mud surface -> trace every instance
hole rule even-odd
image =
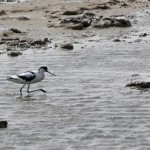
[[[6,39],[6,41],[0,45],[0,61],[1,65],[0,70],[1,74],[0,87],[0,107],[0,117],[8,122],[8,129],[1,129],[0,140],[0,149],[17,150],[23,149],[42,150],[53,149],[62,150],[89,150],[93,149],[97,150],[102,149],[106,150],[135,149],[149,149],[150,145],[149,137],[150,105],[150,92],[149,88],[144,89],[131,87],[126,87],[126,85],[132,82],[150,83],[149,74],[150,69],[149,56],[150,29],[149,25],[150,21],[149,1],[112,1],[106,4],[107,1],[102,1],[103,5],[99,5],[96,1],[86,1],[78,3],[73,1],[70,3],[67,1],[62,2],[54,0],[49,5],[48,0],[43,3],[38,1],[8,5],[0,5],[2,12],[0,25],[1,39]],[[105,18],[110,16],[128,19],[131,23],[131,27],[120,27],[94,28],[91,26],[81,30],[75,30],[64,27],[48,26],[50,24],[59,25],[60,21],[68,16],[61,15],[62,12],[67,11],[78,10],[79,7],[84,7],[84,11],[89,11],[97,16],[101,15]],[[54,77],[46,73],[46,77],[42,82],[32,85],[30,89],[44,88],[48,93],[38,93],[27,94],[25,88],[23,91],[23,97],[19,99],[19,90],[22,86],[5,80],[7,76],[38,68],[43,65],[47,66],[49,70],[58,76]],[[22,47],[17,45],[11,45],[12,38],[17,43],[25,43],[30,47]],[[73,49],[65,49],[60,47],[65,44],[72,45]],[[48,19],[48,14],[52,15],[52,19]],[[104,9],[107,5],[110,9]],[[13,28],[18,30],[9,30]],[[31,46],[30,42],[35,44]],[[20,34],[15,32],[21,31]],[[70,17],[78,17],[74,15]],[[21,17],[25,19],[17,19]]]

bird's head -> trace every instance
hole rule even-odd
[[[56,75],[48,71],[48,68],[45,66],[43,66],[39,68],[39,71],[43,72],[47,72],[54,76],[56,76]]]

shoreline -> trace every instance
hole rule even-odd
[[[143,12],[149,9],[150,1],[146,0],[142,2],[138,1],[134,2],[130,2],[131,0],[127,2],[124,0],[120,1],[110,0],[102,0],[100,4],[97,0],[90,2],[78,2],[62,3],[61,0],[57,0],[49,2],[49,0],[46,0],[45,3],[42,3],[42,0],[38,0],[31,2],[25,2],[14,4],[1,4],[0,7],[1,12],[0,19],[1,21],[0,28],[4,30],[0,30],[0,39],[15,38],[19,38],[19,41],[16,45],[16,40],[15,42],[15,46],[20,43],[20,41],[24,41],[23,40],[29,44],[36,41],[41,41],[38,43],[42,43],[45,39],[49,39],[46,42],[55,41],[53,46],[62,42],[73,43],[73,40],[83,43],[87,38],[98,39],[101,35],[101,39],[107,39],[103,42],[108,42],[109,40],[117,42],[124,41],[132,42],[130,40],[133,35],[133,31],[137,30],[135,34],[141,34],[141,36],[146,37],[149,33],[150,29],[143,31],[143,36],[140,32],[140,27],[135,29],[138,25],[139,21],[136,15],[132,15],[139,12]],[[78,30],[67,29],[69,25],[65,26],[60,26],[60,21],[66,18],[73,18],[82,17],[85,13],[90,13],[95,15],[96,17],[103,16],[104,19],[109,18],[113,16],[127,18],[131,23],[132,27],[115,27],[114,24],[108,28],[109,27],[105,26],[101,28],[93,28],[93,23],[88,27]],[[78,14],[68,15],[62,14],[69,11],[70,14],[73,11]],[[5,43],[1,43],[0,46],[10,42],[6,41]],[[41,47],[45,46],[47,43],[41,45]],[[25,47],[26,50],[29,47]],[[10,43],[14,46],[12,42]],[[142,24],[138,26],[142,26]],[[70,23],[69,26],[70,29]]]

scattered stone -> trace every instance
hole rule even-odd
[[[6,15],[6,12],[3,10],[0,11],[0,16]]]
[[[143,33],[138,36],[140,37],[146,37],[147,35],[147,33]]]
[[[43,39],[45,40],[37,40],[30,43],[30,44],[34,46],[39,45],[43,46],[47,44],[47,43],[51,41],[48,40],[48,38]]]
[[[79,9],[78,10],[66,11],[61,14],[63,15],[79,15],[83,13],[83,10]]]
[[[117,27],[129,27],[131,26],[131,22],[127,19],[122,16],[120,17],[117,16],[116,18],[115,16],[111,17],[103,18],[103,16],[96,16],[95,14],[91,13],[86,13],[82,16],[78,17],[72,17],[66,18],[62,20],[61,19],[60,26],[61,27],[66,27],[72,29],[80,30],[88,27],[92,25],[92,27],[96,28],[100,28]]]
[[[5,37],[8,37],[8,34],[7,33],[3,33],[4,38]]]
[[[141,75],[137,74],[133,74],[132,77],[139,77]]]
[[[47,39],[49,38],[45,38],[44,40],[40,40],[26,39],[15,38],[3,37],[2,39],[1,37],[0,44],[4,44],[8,47],[10,48],[8,49],[14,49],[14,47],[19,48],[25,49],[28,48],[40,48],[47,45],[48,42],[50,42],[52,41]]]
[[[142,81],[144,82],[132,82],[126,85],[126,87],[131,87],[144,88],[150,88],[150,82],[146,82]]]
[[[121,40],[119,39],[115,39],[112,41],[117,42],[121,42]]]
[[[61,46],[60,47],[64,49],[72,50],[73,49],[73,45],[69,43],[64,43],[66,44],[61,44]]]
[[[15,33],[23,33],[19,30],[14,28],[12,28],[9,30]]]
[[[129,20],[125,19],[121,18],[123,19],[113,18],[109,17],[111,18],[104,18],[99,21],[94,22],[92,25],[94,28],[101,28],[116,27],[130,27],[131,26],[131,22]]]
[[[79,23],[80,24],[70,24],[65,26],[66,28],[76,30],[80,30],[84,29],[83,24]]]
[[[17,18],[19,20],[24,21],[31,20],[29,18],[22,16],[21,16]]]
[[[103,10],[110,9],[110,7],[106,5],[98,5],[92,9],[102,9]]]
[[[66,18],[64,19],[60,22],[61,26],[66,27],[70,29],[79,30],[86,28],[90,26],[92,22],[92,20],[87,18],[81,17],[73,18],[75,17],[69,17],[71,18]]]
[[[106,28],[110,27],[110,21],[100,21],[92,23],[92,27],[97,28]]]
[[[99,21],[104,17],[102,16],[97,16],[96,14],[92,13],[88,12],[90,13],[84,13],[83,18],[87,18],[92,20],[93,22],[95,21]]]
[[[8,121],[0,121],[0,128],[7,128],[8,123],[6,122]]]
[[[121,18],[123,19],[114,18],[113,20],[114,22],[114,26],[119,27],[130,27],[131,26],[131,22],[127,19]],[[113,24],[113,23],[112,22],[112,24]]]
[[[20,55],[22,55],[22,53],[20,52],[11,52],[6,55],[13,57],[16,57]]]
[[[125,7],[129,6],[125,3],[124,3],[119,6],[123,7]]]

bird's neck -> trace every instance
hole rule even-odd
[[[37,71],[40,73],[38,74],[44,75],[44,71],[42,70]]]

